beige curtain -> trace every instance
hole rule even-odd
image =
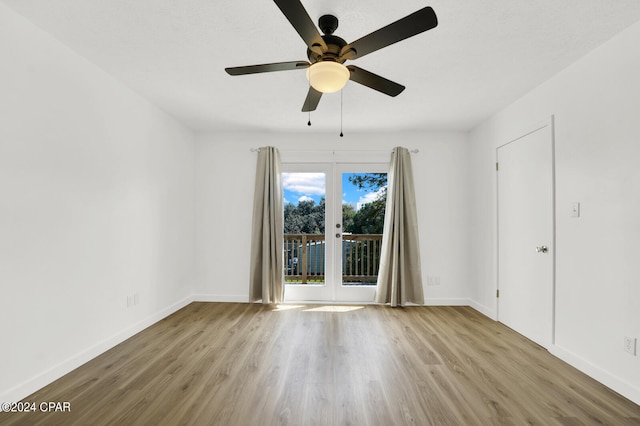
[[[388,178],[387,196],[380,264],[375,299],[375,303],[388,303],[392,306],[402,306],[409,302],[420,304],[424,304],[424,300],[420,258],[419,241],[415,195],[410,153],[406,148],[396,147],[393,153]]]
[[[281,166],[279,152],[275,147],[263,147],[259,149],[257,164],[253,212],[250,266],[250,301],[255,302],[261,299],[264,304],[278,303],[282,302],[284,297],[283,246],[283,195],[281,181]]]

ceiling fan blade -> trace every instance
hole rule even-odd
[[[302,4],[299,0],[273,0],[298,33],[310,49],[315,52],[321,54],[327,51],[328,48],[321,35]]]
[[[401,93],[406,87],[375,74],[353,65],[346,66],[350,72],[350,80],[358,83],[388,95],[394,97]]]
[[[345,46],[341,49],[340,56],[349,55],[349,59],[359,58],[380,49],[433,28],[437,26],[438,22],[436,14],[431,7],[425,7],[401,19],[367,35]]]
[[[316,109],[319,102],[322,96],[322,92],[317,91],[313,87],[309,87],[309,90],[306,98],[302,108],[302,112],[306,112],[313,111]]]
[[[265,64],[224,68],[228,74],[233,76],[268,72],[292,70],[309,68],[310,63],[303,61],[288,61],[290,62],[285,62]]]

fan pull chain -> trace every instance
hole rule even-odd
[[[311,112],[309,107],[310,103],[309,96],[307,96],[307,101],[308,117],[308,121],[307,125],[310,126],[311,126],[311,119],[310,121]],[[309,91],[311,88],[311,72],[309,72]],[[309,71],[311,71],[310,69]]]
[[[340,113],[341,113],[340,119],[341,117],[340,130],[340,137],[341,137],[345,136],[343,134],[343,90],[342,88],[340,92],[341,100],[340,98],[341,103],[340,105],[341,107]]]

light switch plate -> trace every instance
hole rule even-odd
[[[573,202],[571,205],[571,217],[574,218],[579,218],[580,216],[580,203],[578,202]]]

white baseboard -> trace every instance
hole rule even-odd
[[[436,298],[430,299],[432,298],[426,298],[424,302],[423,306],[470,306],[470,300],[465,298]]]
[[[495,311],[473,300],[470,300],[469,306],[470,306],[477,311],[491,319],[495,321],[497,321],[497,316]]]
[[[248,295],[227,295],[205,294],[196,294],[192,297],[194,302],[219,302],[242,303],[249,303],[248,299]],[[439,299],[435,298],[433,299],[425,299],[425,303],[422,305],[407,303],[407,306],[471,306],[471,300],[464,298],[445,298]],[[327,304],[353,304],[357,302],[349,302],[305,301],[287,300],[285,303]],[[358,302],[358,304],[372,304],[375,302]]]
[[[193,296],[193,302],[217,302],[240,303],[249,303],[249,296],[245,294],[246,295],[226,295],[204,294],[197,294]]]
[[[639,388],[608,372],[575,354],[557,345],[551,345],[549,349],[550,353],[591,377],[606,386],[635,403],[640,405],[640,388]]]
[[[96,357],[143,330],[184,307],[193,301],[193,297],[189,296],[171,305],[111,336],[97,343],[83,351],[71,357],[55,366],[44,371],[16,386],[0,394],[0,402],[18,402],[40,389]]]
[[[197,294],[193,296],[193,302],[219,302],[242,303],[248,303],[248,295],[226,295],[204,294]],[[470,306],[471,300],[464,298],[455,299],[425,299],[424,305],[416,305],[411,303],[407,303],[407,306]],[[284,303],[329,304],[352,304],[357,302],[338,302],[316,301],[299,301],[289,300]],[[358,304],[373,304],[373,302],[358,302]]]
[[[613,375],[579,356],[557,345],[550,345],[548,349],[550,353],[560,359],[594,379],[635,403],[640,405],[640,389],[618,377]],[[497,316],[494,311],[472,300],[470,306],[479,312],[492,319],[497,321]]]

